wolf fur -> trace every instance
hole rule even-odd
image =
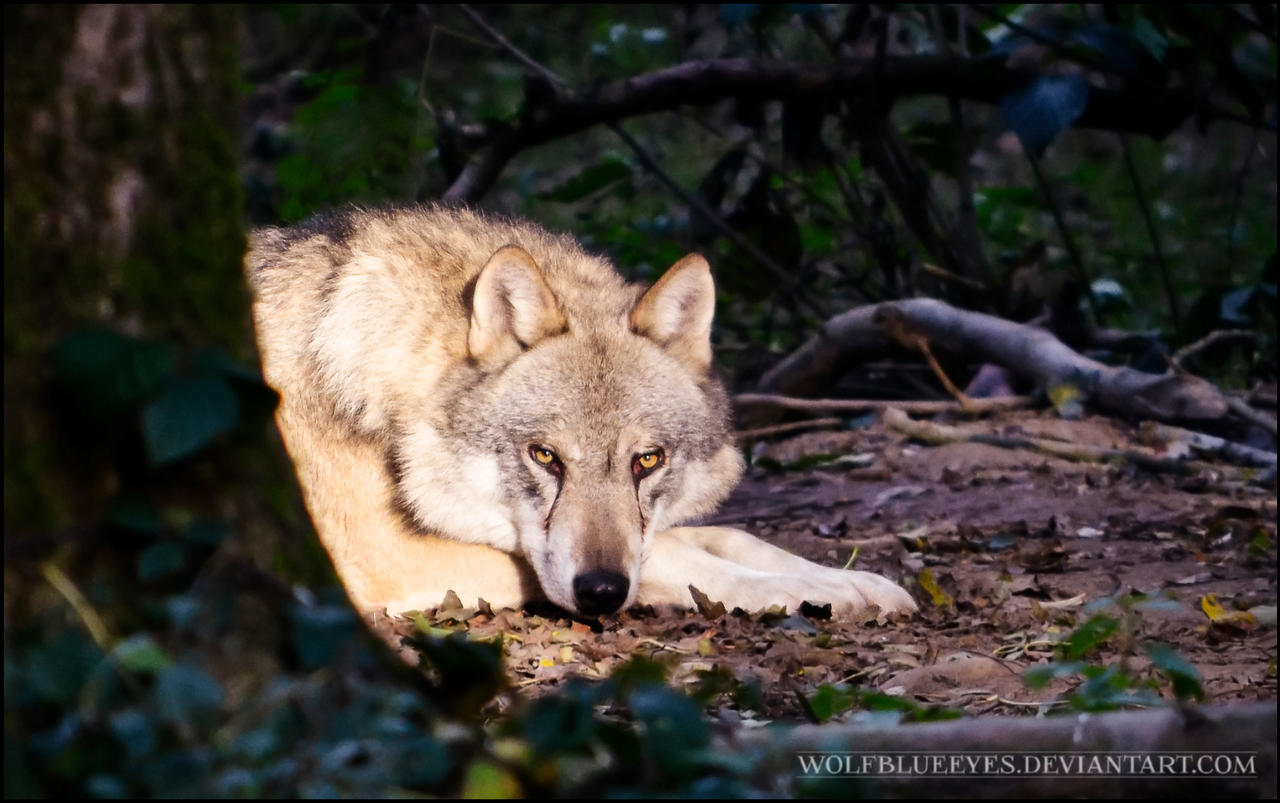
[[[606,261],[583,250],[575,241],[530,225],[455,208],[420,207],[336,212],[296,226],[255,231],[246,264],[254,295],[254,318],[266,379],[282,396],[276,416],[315,525],[354,604],[363,611],[431,608],[449,591],[504,607],[543,597],[579,615],[606,613],[632,603],[691,605],[690,584],[733,608],[829,601],[840,612],[913,610],[907,592],[878,575],[820,567],[732,528],[677,526],[714,509],[732,489],[744,466],[730,434],[728,397],[711,372],[710,332],[715,294],[708,264],[697,254],[681,259],[649,290],[625,283]]]

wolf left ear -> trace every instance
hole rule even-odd
[[[633,331],[654,341],[699,373],[707,372],[712,360],[710,334],[715,305],[715,291],[708,262],[699,254],[689,254],[677,262],[639,300],[631,313],[630,322]]]
[[[512,245],[499,249],[488,261],[477,277],[473,295],[471,320],[467,343],[470,356],[482,362],[507,361],[544,338],[563,331],[567,323],[534,258],[520,247]]]

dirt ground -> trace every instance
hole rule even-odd
[[[922,608],[915,617],[885,622],[841,622],[793,612],[708,613],[636,609],[589,624],[527,611],[492,612],[463,608],[383,621],[377,627],[391,640],[421,624],[468,630],[478,638],[504,637],[512,695],[537,694],[575,677],[600,678],[634,654],[668,662],[673,683],[697,684],[711,671],[758,684],[760,701],[753,711],[723,700],[722,717],[798,721],[815,716],[809,702],[820,685],[842,683],[927,705],[961,709],[970,714],[1033,715],[1057,704],[1083,680],[1073,673],[1035,690],[1022,681],[1026,669],[1055,660],[1060,642],[1097,612],[1119,620],[1119,630],[1083,659],[1093,666],[1114,666],[1170,697],[1170,685],[1145,652],[1150,643],[1166,643],[1197,670],[1207,701],[1222,702],[1276,698],[1276,497],[1274,480],[1264,487],[1224,479],[1213,471],[1181,476],[1157,475],[1127,464],[1076,463],[1027,451],[973,443],[932,446],[914,443],[876,423],[858,430],[804,435],[754,447],[756,465],[711,523],[736,525],[821,564],[843,567],[856,549],[856,568],[883,573],[907,586]],[[984,420],[991,433],[1133,449],[1137,429],[1105,418],[1068,422],[1049,414],[1023,412]],[[1125,606],[1113,601],[1144,594],[1145,603]]]

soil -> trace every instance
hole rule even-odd
[[[1264,486],[1235,481],[1238,470],[1177,476],[1153,474],[1129,464],[1076,462],[973,442],[933,446],[912,443],[876,422],[858,430],[803,435],[753,448],[753,468],[711,523],[736,525],[823,565],[844,566],[856,550],[856,566],[900,581],[921,604],[917,615],[888,622],[824,620],[821,610],[726,613],[637,609],[589,623],[546,612],[481,610],[451,606],[419,618],[397,617],[376,625],[392,643],[419,623],[467,629],[477,638],[503,637],[512,689],[503,701],[556,688],[572,677],[601,678],[635,654],[665,661],[674,684],[705,685],[710,673],[756,686],[759,700],[746,708],[721,697],[721,716],[758,721],[827,718],[811,703],[824,683],[880,692],[920,705],[983,713],[1031,715],[1060,706],[1085,680],[1080,672],[1069,672],[1038,689],[1022,680],[1027,669],[1066,658],[1067,638],[1097,613],[1111,618],[1117,630],[1081,658],[1093,668],[1111,667],[1138,690],[1173,697],[1173,685],[1146,651],[1162,643],[1195,668],[1205,699],[1216,703],[1276,698],[1276,497],[1274,477]],[[1138,442],[1138,429],[1103,417],[1069,422],[1044,413],[1021,412],[984,420],[990,432],[1132,450]]]

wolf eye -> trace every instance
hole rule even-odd
[[[552,450],[537,446],[530,446],[530,453],[533,459],[541,465],[549,467],[559,462],[557,456]]]
[[[636,455],[633,459],[632,472],[637,478],[641,478],[647,475],[657,468],[663,463],[664,453],[659,449],[654,451]]]

